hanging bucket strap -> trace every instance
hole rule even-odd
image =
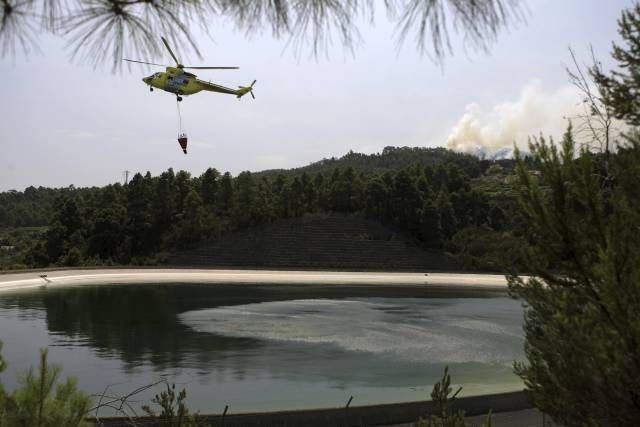
[[[178,115],[179,131],[179,135],[181,135],[183,134],[182,127],[182,121],[180,108],[180,104],[177,100],[176,102]]]

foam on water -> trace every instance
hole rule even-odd
[[[400,299],[371,298],[365,299],[326,300],[321,299],[268,302],[214,308],[181,313],[179,320],[196,331],[234,337],[244,337],[336,347],[349,352],[367,352],[382,356],[413,361],[429,361],[433,363],[456,363],[475,362],[495,364],[510,364],[519,357],[522,339],[522,311],[518,304],[507,298],[473,299]]]

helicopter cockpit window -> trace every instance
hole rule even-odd
[[[161,73],[158,72],[156,73],[151,77],[156,78],[160,77]]]

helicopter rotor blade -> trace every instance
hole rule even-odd
[[[167,65],[153,63],[141,61],[127,59],[123,59],[123,61],[127,61],[128,62],[144,64],[149,65],[153,65],[157,66],[166,67]]]
[[[180,65],[180,62],[175,55],[171,49],[165,37],[161,37],[162,40],[167,49],[172,57],[176,63],[176,65]]]
[[[239,67],[205,67],[207,66],[202,67],[196,66],[197,67],[186,66],[182,68],[189,69],[239,69]]]

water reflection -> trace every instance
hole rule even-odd
[[[149,362],[159,370],[174,367],[182,367],[185,363],[197,366],[209,366],[210,362],[231,352],[260,346],[259,340],[236,338],[198,333],[177,321],[177,315],[183,311],[247,301],[247,298],[225,289],[215,289],[205,286],[184,285],[149,285],[124,285],[101,287],[85,287],[42,290],[27,294],[16,294],[0,298],[0,308],[18,308],[21,318],[26,319],[44,315],[48,331],[56,336],[55,345],[79,345],[91,347],[101,356],[120,358],[124,363],[125,369],[129,370],[143,362]]]

